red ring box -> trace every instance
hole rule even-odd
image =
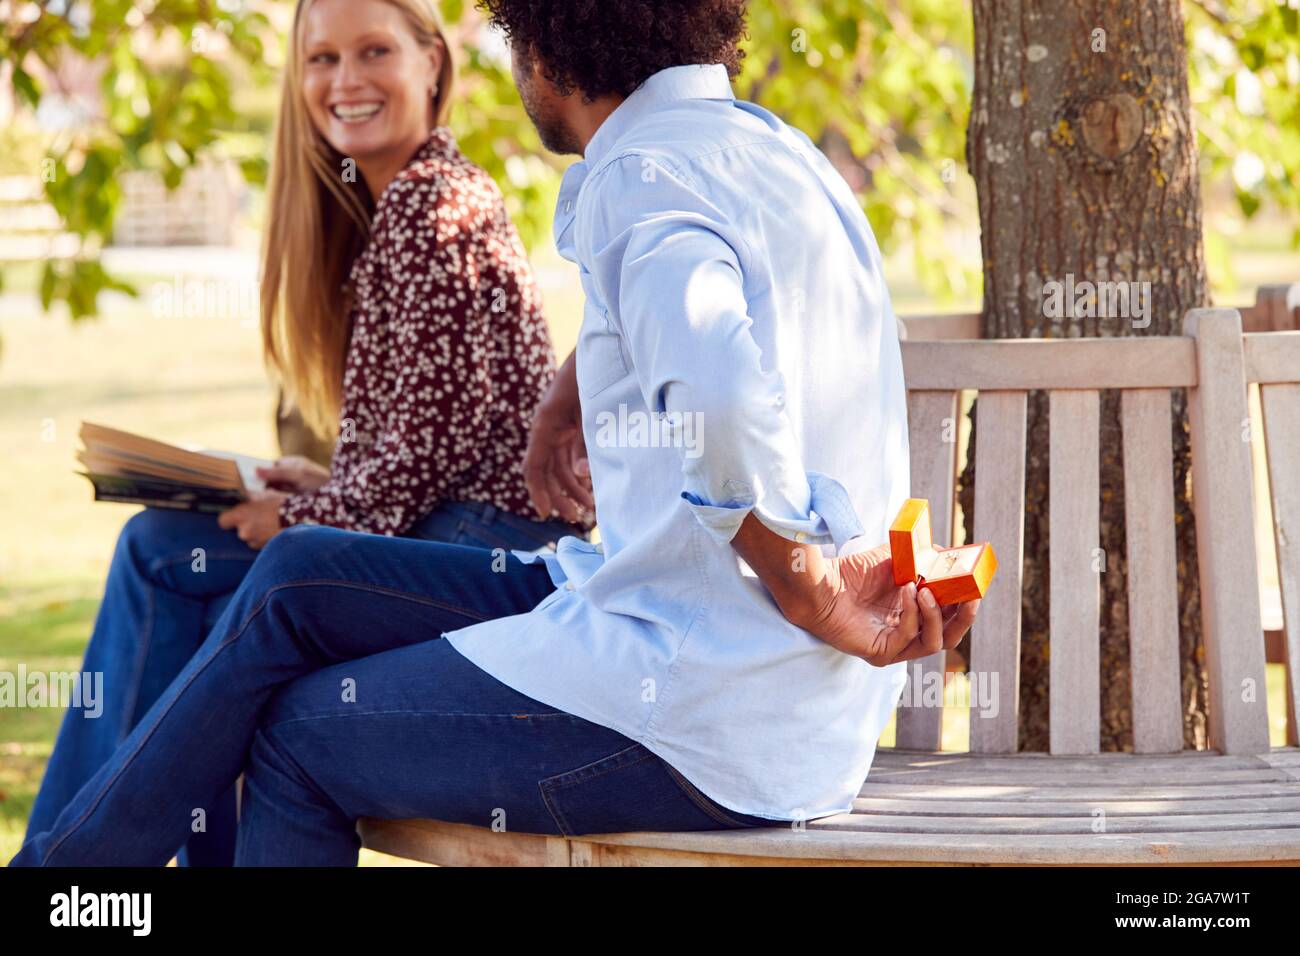
[[[928,499],[910,498],[904,503],[890,529],[889,536],[895,585],[902,586],[914,581],[919,589],[929,589],[939,605],[948,605],[983,598],[996,571],[997,559],[991,544],[984,542],[953,548],[940,547],[933,544]]]

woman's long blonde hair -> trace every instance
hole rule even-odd
[[[313,0],[297,0],[275,134],[275,147],[270,176],[260,284],[261,325],[264,354],[269,369],[282,387],[286,404],[296,405],[305,423],[321,437],[333,438],[338,432],[351,303],[343,291],[353,262],[368,237],[373,204],[363,181],[344,182],[343,157],[319,134],[307,111],[302,90],[305,13]],[[453,57],[435,0],[385,0],[401,10],[421,48],[441,42],[444,52],[433,104],[435,125],[444,124],[450,106],[454,73]]]

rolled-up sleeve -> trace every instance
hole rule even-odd
[[[588,260],[605,302],[618,305],[615,320],[625,338],[646,407],[679,428],[693,427],[696,454],[684,453],[682,499],[702,527],[719,542],[730,542],[749,512],[766,527],[790,540],[841,547],[863,530],[845,488],[833,477],[804,469],[798,438],[786,409],[785,382],[754,337],[744,282],[749,254],[743,236],[727,224],[683,170],[670,169],[642,156],[627,156],[603,168],[588,182],[579,212],[581,242],[590,244]]]

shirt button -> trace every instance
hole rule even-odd
[[[565,582],[565,589],[570,591],[574,590],[574,586],[572,582]]]
[[[802,543],[806,541],[807,537],[806,533],[802,531],[796,532],[794,540],[799,543]]]

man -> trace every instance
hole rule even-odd
[[[584,157],[565,174],[554,224],[560,252],[577,263],[588,301],[578,344],[539,413],[527,466],[540,511],[567,510],[587,496],[576,466],[585,444],[602,545],[566,537],[555,554],[497,553],[315,528],[292,528],[274,537],[198,654],[50,830],[31,839],[15,863],[165,863],[205,806],[245,770],[238,864],[354,864],[357,817],[423,817],[550,834],[772,826],[849,810],[906,679],[902,662],[954,646],[971,626],[978,602],[942,610],[893,585],[887,546],[849,553],[881,540],[909,488],[905,395],[896,329],[872,234],[848,187],[806,137],[731,92],[745,10],[739,0],[681,2],[484,0],[490,16],[511,37],[515,80],[547,148]]]

